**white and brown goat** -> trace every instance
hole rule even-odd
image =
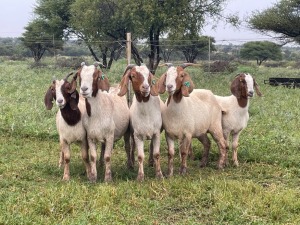
[[[104,180],[108,182],[112,180],[111,169],[111,158],[114,142],[118,140],[124,136],[125,146],[128,159],[128,166],[131,166],[130,149],[129,113],[129,106],[128,108],[126,97],[121,97],[117,95],[120,90],[116,90],[107,92],[99,91],[99,89],[104,89],[109,85],[108,80],[103,77],[102,71],[97,68],[97,64],[89,66],[87,66],[83,62],[81,68],[76,73],[73,78],[75,81],[78,77],[80,81],[80,93],[86,100],[86,108],[87,112],[83,118],[83,122],[84,126],[87,131],[89,150],[90,148],[90,157],[91,171],[90,180],[94,182],[97,180],[97,169],[96,165],[97,157],[97,141],[105,144],[104,158],[105,168],[105,176]]]
[[[45,95],[44,102],[47,109],[51,110],[53,106],[53,100],[55,100],[56,105],[60,108],[56,115],[56,124],[59,137],[61,151],[60,154],[59,166],[62,166],[64,163],[64,171],[63,180],[70,180],[70,171],[69,167],[70,159],[70,144],[77,141],[81,142],[81,151],[83,160],[85,164],[87,176],[90,174],[90,169],[86,131],[83,126],[82,121],[82,117],[86,110],[85,101],[82,97],[80,97],[76,89],[76,84],[74,81],[70,83],[67,81],[67,77],[73,74],[71,72],[65,79],[59,80],[54,80]]]
[[[217,143],[220,152],[220,156],[218,164],[218,168],[223,168],[225,163],[225,156],[226,152],[225,145],[225,141],[223,137],[221,120],[222,116],[222,110],[212,92],[208,90],[200,89],[193,91],[194,85],[188,73],[183,68],[192,64],[186,64],[176,67],[169,64],[168,67],[167,72],[161,76],[158,83],[159,91],[161,94],[167,91],[169,96],[162,111],[163,127],[165,129],[169,155],[168,166],[168,172],[169,176],[173,176],[174,143],[175,139],[179,139],[179,145],[181,156],[181,164],[180,173],[185,175],[187,167],[187,155],[191,144],[192,138],[197,138],[203,143],[204,147],[209,149],[210,143],[206,133],[209,132]]]
[[[131,81],[134,94],[132,103],[130,107],[130,120],[131,132],[134,141],[131,154],[134,155],[134,148],[137,147],[138,153],[138,159],[139,167],[137,180],[141,181],[144,180],[144,169],[143,167],[145,154],[144,153],[144,140],[151,140],[151,147],[149,159],[154,158],[156,177],[161,178],[163,177],[160,165],[160,135],[162,126],[161,105],[163,103],[158,95],[157,88],[153,75],[145,65],[138,66],[134,65],[128,65],[125,71],[120,84],[121,88],[119,95],[124,96],[127,92],[129,81]]]
[[[248,112],[250,100],[248,99],[254,96],[254,90],[260,97],[262,95],[254,78],[250,74],[244,73],[239,73],[232,82],[230,88],[232,95],[230,96],[215,96],[218,102],[224,111],[222,116],[222,120],[223,134],[226,141],[226,161],[228,157],[227,155],[229,148],[229,139],[232,135],[232,159],[235,166],[239,165],[237,156],[237,152],[239,136],[241,132],[247,125],[249,118],[249,114]]]

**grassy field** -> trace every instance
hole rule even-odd
[[[70,70],[55,69],[50,63],[48,67],[31,69],[28,62],[5,61],[0,63],[0,206],[0,224],[300,224],[300,134],[299,130],[300,104],[300,89],[291,89],[266,85],[262,82],[269,77],[300,77],[299,71],[285,68],[269,68],[241,65],[235,73],[213,74],[206,74],[198,67],[190,67],[186,69],[191,75],[197,87],[209,89],[219,95],[229,95],[229,83],[238,72],[248,72],[254,75],[260,86],[263,97],[256,96],[251,100],[249,125],[243,132],[240,138],[239,156],[240,166],[237,168],[230,166],[223,171],[216,170],[216,162],[218,158],[218,150],[213,143],[208,167],[200,169],[198,165],[202,150],[202,146],[194,140],[193,145],[197,160],[188,162],[188,175],[178,176],[179,158],[177,153],[175,176],[169,179],[156,180],[153,168],[145,167],[145,182],[136,182],[137,168],[132,172],[126,169],[126,156],[122,140],[116,144],[112,158],[113,183],[103,183],[103,170],[99,170],[99,178],[96,184],[89,183],[86,177],[78,146],[72,145],[71,168],[71,182],[62,182],[63,170],[58,168],[59,150],[58,137],[55,126],[56,106],[50,112],[45,109],[43,101],[45,93],[51,82],[52,77],[63,78]],[[119,82],[126,63],[118,63],[109,71],[104,71],[112,82]],[[165,139],[162,138],[161,148],[163,173],[167,173],[167,151]],[[166,68],[159,68],[157,75],[161,75]]]

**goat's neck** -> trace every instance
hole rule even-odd
[[[174,95],[168,97],[168,98],[167,104],[168,106],[171,100],[172,98],[175,103],[179,103],[182,99],[183,95],[182,96],[181,90],[177,91],[173,94]]]
[[[150,93],[147,97],[145,97],[139,92],[135,92],[135,95],[138,102],[148,102],[150,97]]]
[[[241,98],[236,98],[239,106],[242,108],[247,108],[248,110],[249,105],[249,101],[247,97],[239,97]]]
[[[108,96],[104,96],[108,94],[103,92],[99,91],[96,95],[95,97],[86,98],[85,100],[86,106],[86,110],[89,117],[93,116],[92,113],[92,111],[97,113],[98,114],[106,113],[109,108],[113,107],[113,105],[111,101]]]
[[[61,114],[63,118],[66,122],[68,125],[73,126],[77,124],[81,119],[81,113],[79,109],[78,108],[74,110],[71,108],[69,103],[67,103],[64,108],[60,109],[61,113]]]

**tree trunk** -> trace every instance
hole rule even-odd
[[[155,72],[161,59],[160,54],[159,41],[159,37],[160,31],[158,28],[156,32],[155,31],[153,26],[152,26],[149,33],[150,47],[150,54],[148,55],[149,59],[149,69],[151,73],[155,74]]]
[[[89,43],[86,42],[86,44],[88,48],[95,60],[95,61],[99,62],[100,61],[98,57],[97,57],[95,52],[93,50]]]

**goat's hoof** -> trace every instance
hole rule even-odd
[[[224,169],[224,164],[218,164],[217,167],[217,169],[222,170]]]
[[[199,165],[200,168],[203,168],[207,166],[207,161],[201,161]]]
[[[236,168],[237,167],[239,166],[239,162],[238,161],[234,161],[233,164]]]
[[[97,180],[97,175],[92,173],[90,173],[89,177],[88,177],[90,182],[95,183]]]
[[[107,183],[112,182],[112,178],[111,173],[107,173],[105,176],[104,181]]]
[[[137,181],[141,182],[144,181],[144,174],[139,174],[137,178]]]
[[[156,174],[156,178],[160,180],[164,178],[164,177],[161,171]]]
[[[185,175],[187,172],[187,168],[185,167],[181,167],[180,172],[181,175]]]
[[[66,175],[63,176],[63,181],[69,181],[70,180],[70,176]]]

